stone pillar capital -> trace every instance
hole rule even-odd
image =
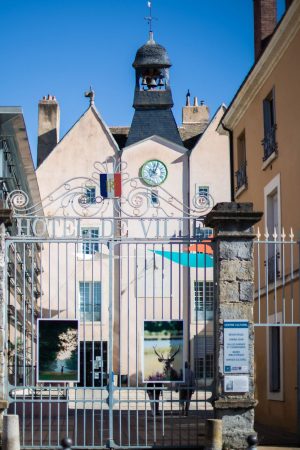
[[[261,218],[263,214],[262,212],[253,212],[253,203],[222,202],[215,205],[215,206],[206,217],[205,222],[205,226],[214,228],[215,237],[223,236],[239,238],[238,237],[246,238],[245,237],[253,238],[252,228]]]

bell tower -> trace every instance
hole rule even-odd
[[[153,32],[150,32],[149,41],[137,51],[133,66],[136,72],[136,80],[134,97],[134,101],[133,105],[135,109],[140,108],[151,108],[155,107],[164,109],[173,107],[173,102],[172,95],[169,83],[169,68],[171,67],[171,63],[167,53],[164,47],[156,43],[153,38]]]
[[[171,63],[168,55],[166,49],[155,41],[150,27],[149,39],[143,46],[138,49],[133,64],[136,79],[135,86],[133,107],[135,111],[128,137],[126,144],[128,146],[154,135],[160,136],[182,146],[182,141],[179,134],[177,125],[172,112],[173,103],[172,94],[169,82],[169,70]]]

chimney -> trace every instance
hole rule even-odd
[[[182,124],[185,125],[199,125],[208,124],[209,120],[209,110],[207,106],[203,104],[205,102],[201,101],[201,105],[198,105],[198,101],[197,97],[194,97],[193,107],[188,101],[187,105],[182,108]]]
[[[209,122],[209,110],[208,106],[203,103],[202,99],[199,106],[197,97],[194,97],[193,105],[191,105],[190,98],[190,93],[188,90],[186,105],[182,109],[182,124],[180,128],[179,127],[181,137],[184,142],[185,147],[189,149],[193,148],[199,137],[205,130]]]
[[[37,162],[38,167],[50,153],[57,144],[59,140],[60,112],[59,105],[56,100],[55,96],[47,95],[49,96],[43,98],[39,103],[38,108],[38,139]]]
[[[273,33],[276,26],[277,20],[277,13],[276,0],[254,0],[254,33],[255,55],[255,60],[257,60],[266,47]]]

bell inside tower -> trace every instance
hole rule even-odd
[[[145,70],[144,70],[139,78],[139,84],[140,90],[145,91],[162,90],[166,90],[166,80],[165,71],[162,69],[147,69]]]

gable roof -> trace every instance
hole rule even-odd
[[[202,133],[191,151],[192,154],[194,150],[195,150],[198,144],[201,140],[203,138],[204,138],[208,131],[209,130],[210,130],[213,125],[213,123],[219,114],[220,114],[220,118],[217,124],[216,123],[215,130],[220,134],[218,130],[218,125],[219,127],[220,121],[224,116],[224,115],[226,112],[227,108],[225,104],[223,102],[216,111],[214,115],[211,119],[209,123],[203,133]]]
[[[57,144],[41,163],[38,168],[41,167],[48,158],[65,139],[88,113],[89,113],[91,110],[97,120],[104,131],[108,139],[117,152],[119,151],[119,147],[114,137],[109,128],[104,121],[101,116],[97,109],[94,105],[90,105],[88,108],[79,118],[59,141]]]

